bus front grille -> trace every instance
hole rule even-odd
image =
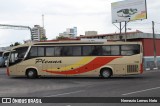
[[[127,73],[138,72],[138,65],[127,65]]]

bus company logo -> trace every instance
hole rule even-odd
[[[62,63],[62,61],[60,60],[56,60],[50,61],[43,59],[36,59],[35,62],[35,64],[42,63],[46,63],[44,64],[51,63]]]
[[[11,103],[11,98],[2,98],[2,103]]]

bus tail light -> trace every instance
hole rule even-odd
[[[142,75],[143,71],[143,63],[141,63],[140,66],[140,72]]]

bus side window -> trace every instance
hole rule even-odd
[[[107,56],[111,55],[111,47],[109,46],[102,46],[102,55]]]
[[[46,56],[54,56],[55,48],[53,47],[46,47]]]
[[[121,55],[123,55],[126,56],[124,55],[128,56],[138,54],[140,53],[140,45],[122,45],[121,48]]]
[[[91,46],[82,46],[83,56],[91,56],[92,55],[93,47]]]
[[[120,46],[111,46],[111,55],[120,55]]]
[[[74,56],[81,56],[82,55],[81,52],[81,46],[74,46],[72,47],[73,55]]]
[[[38,56],[42,56],[43,58],[44,54],[44,47],[38,47]]]
[[[64,46],[61,50],[61,56],[72,56],[72,47],[66,46]]]
[[[37,51],[38,48],[36,47],[32,47],[29,54],[30,57],[37,57],[37,56],[38,52],[37,54],[38,49]]]
[[[62,47],[55,47],[55,56],[61,56]]]
[[[93,46],[92,55],[94,56],[98,56],[102,55],[102,46]]]

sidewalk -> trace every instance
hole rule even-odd
[[[144,72],[155,72],[160,71],[160,69],[156,68],[150,69],[151,68],[146,68],[145,70],[144,68]]]

